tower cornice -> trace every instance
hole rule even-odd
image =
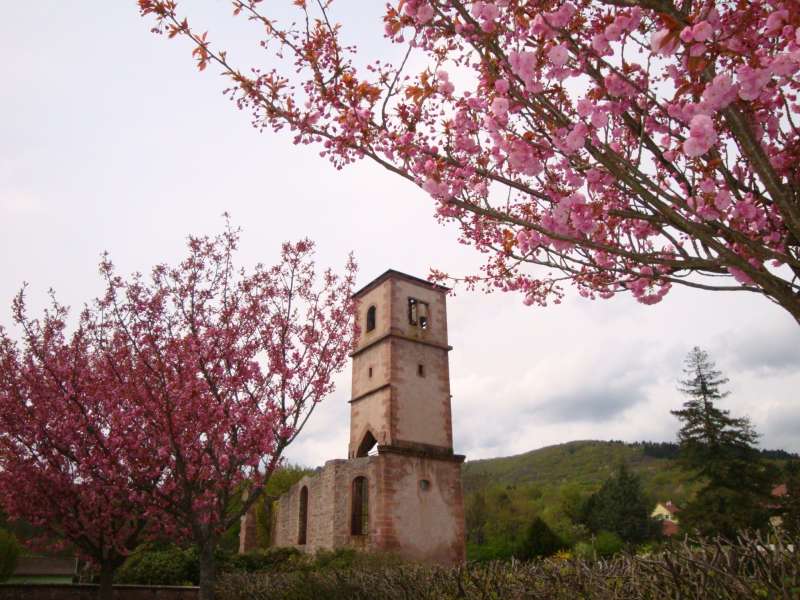
[[[448,352],[452,350],[452,346],[435,342],[404,335],[395,331],[391,331],[380,336],[350,353],[349,357],[353,358],[370,348],[387,339],[393,338],[421,344],[427,346],[447,351]]]

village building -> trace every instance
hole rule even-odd
[[[664,503],[658,502],[655,508],[651,514],[651,518],[655,519],[661,522],[662,534],[666,537],[671,537],[677,535],[680,531],[677,513],[681,510],[669,500]]]
[[[451,565],[465,560],[465,533],[461,465],[465,456],[454,454],[450,395],[446,301],[447,288],[390,269],[353,295],[358,302],[356,319],[360,330],[352,356],[352,396],[350,402],[350,437],[347,459],[330,460],[312,476],[304,477],[273,504],[271,546],[293,546],[308,553],[323,549],[351,548],[392,553],[408,559]],[[240,548],[243,552],[255,547],[255,520],[252,514],[243,519]]]

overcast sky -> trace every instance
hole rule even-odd
[[[54,287],[61,301],[76,307],[101,291],[96,268],[101,251],[108,250],[120,271],[148,270],[154,263],[180,259],[186,235],[219,232],[224,210],[243,228],[241,263],[274,262],[281,242],[307,236],[317,241],[320,264],[339,268],[351,249],[360,263],[359,285],[392,268],[425,278],[432,266],[456,273],[473,273],[481,261],[476,252],[457,243],[455,229],[435,224],[432,201],[421,191],[365,161],[337,172],[311,148],[293,146],[287,135],[259,134],[221,93],[226,83],[212,72],[197,73],[187,45],[153,36],[137,13],[135,0],[5,2],[0,20],[0,176],[0,323],[10,325],[10,300],[23,281],[30,282],[30,306],[42,308],[48,287]],[[695,345],[705,348],[730,379],[731,396],[724,404],[735,416],[750,415],[765,447],[800,451],[800,329],[786,313],[758,295],[675,290],[661,304],[647,308],[626,297],[590,302],[569,294],[562,305],[545,308],[524,307],[519,296],[460,292],[448,300],[455,447],[470,458],[502,456],[578,439],[673,440],[679,424],[668,412],[683,403],[676,386],[684,356]],[[287,456],[308,466],[347,455],[350,381],[349,363],[334,393],[321,407]],[[231,17],[225,0],[190,1],[199,27],[210,29],[210,38],[231,41],[233,60],[247,67],[262,59],[249,26]],[[337,15],[370,54],[381,50],[380,2],[344,1]]]

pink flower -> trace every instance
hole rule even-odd
[[[678,41],[674,36],[672,32],[668,29],[662,29],[653,33],[651,37],[651,51],[657,55],[670,55],[677,49]]]
[[[713,81],[708,84],[703,92],[702,98],[708,109],[714,112],[723,109],[735,100],[738,90],[738,86],[734,85],[730,76],[725,74],[720,74],[715,77]]]
[[[770,73],[780,77],[788,77],[792,75],[800,69],[800,55],[794,56],[789,53],[783,53],[775,56],[772,60],[769,66]]]
[[[552,64],[556,67],[562,67],[567,62],[569,58],[569,54],[567,48],[562,44],[552,47],[548,53],[548,58]]]
[[[497,118],[506,119],[509,107],[509,103],[508,99],[500,97],[496,97],[493,101],[491,107],[492,112]]]
[[[748,285],[753,283],[752,278],[741,270],[737,268],[733,267],[728,267],[729,273],[740,283],[744,285]]]
[[[500,79],[495,82],[494,87],[497,92],[501,94],[507,93],[509,89],[509,82],[505,79]]]
[[[624,96],[629,90],[629,85],[622,78],[615,74],[611,74],[606,78],[605,83],[608,94],[612,96],[619,97]]]
[[[712,119],[708,115],[698,114],[693,117],[690,123],[690,136],[684,141],[683,146],[684,153],[690,157],[696,157],[704,154],[717,142],[717,137]]]
[[[434,9],[430,4],[426,3],[420,6],[416,12],[415,19],[418,24],[424,24],[428,22],[432,19],[434,15]]]
[[[771,72],[767,69],[754,69],[747,65],[743,65],[737,69],[737,74],[739,81],[739,97],[745,100],[751,101],[757,99],[760,95],[762,90],[771,79]]]
[[[770,14],[766,22],[765,33],[774,33],[780,30],[784,22],[788,18],[789,14],[788,11],[784,9],[775,11]]]
[[[704,21],[700,21],[692,28],[694,40],[697,42],[703,42],[707,40],[712,37],[713,33],[713,28],[708,22]]]
[[[598,33],[593,36],[591,42],[592,48],[601,56],[602,56],[612,53],[608,40],[604,34]]]
[[[583,123],[578,123],[573,127],[572,131],[568,134],[564,140],[564,146],[567,154],[572,154],[584,146],[587,129]]]

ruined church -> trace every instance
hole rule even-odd
[[[465,559],[465,534],[461,466],[465,456],[454,454],[449,377],[446,302],[447,289],[390,269],[354,294],[360,331],[352,356],[352,392],[348,459],[329,460],[314,475],[303,478],[273,504],[271,546],[293,546],[309,553],[321,549],[355,548],[370,551],[387,551],[408,559],[452,565]],[[240,543],[242,552],[255,547],[255,520],[252,514],[243,519]]]

